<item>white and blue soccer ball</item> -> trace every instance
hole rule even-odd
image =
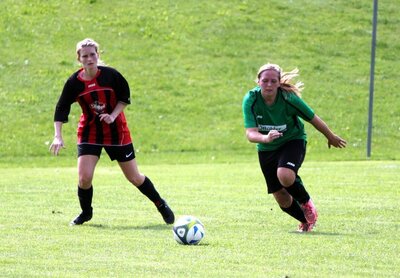
[[[174,223],[173,230],[174,239],[180,244],[189,245],[195,245],[199,244],[202,239],[204,238],[205,234],[205,230],[204,226],[200,220],[193,216],[187,215],[181,217]]]

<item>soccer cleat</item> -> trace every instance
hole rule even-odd
[[[314,224],[306,223],[301,222],[299,225],[298,230],[296,230],[300,233],[307,232],[311,232],[314,227]]]
[[[161,204],[157,207],[158,211],[159,211],[163,218],[167,225],[168,224],[172,224],[174,223],[175,217],[173,212],[165,201],[166,200],[162,200]]]
[[[305,217],[308,223],[313,225],[314,226],[317,220],[318,216],[318,214],[314,204],[311,199],[309,201],[303,204],[301,204]]]
[[[78,225],[82,225],[83,223],[88,221],[91,220],[93,214],[92,213],[92,212],[84,214],[83,211],[82,213],[78,215],[75,219],[70,222],[70,226]]]

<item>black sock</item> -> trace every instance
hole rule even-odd
[[[306,217],[305,219],[304,213],[300,206],[299,206],[298,202],[293,199],[291,206],[287,208],[284,208],[280,207],[282,210],[294,218],[304,223],[307,222]]]
[[[285,188],[293,198],[301,204],[303,204],[309,201],[310,197],[304,186],[300,177],[298,176],[297,175],[294,184],[290,186]]]
[[[83,189],[78,186],[78,195],[79,201],[82,211],[83,214],[92,214],[92,204],[93,190],[93,186],[92,186],[88,189]]]
[[[143,184],[137,187],[141,192],[143,194],[149,198],[157,207],[160,206],[163,202],[163,201],[154,186],[150,179],[147,177],[145,177]]]

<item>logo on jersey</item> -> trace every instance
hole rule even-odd
[[[258,127],[259,131],[261,131],[268,132],[272,130],[276,130],[280,132],[283,132],[287,130],[287,125],[263,125],[259,124]]]
[[[98,101],[93,102],[90,106],[90,107],[94,112],[96,114],[103,114],[105,112],[106,104],[102,103]]]

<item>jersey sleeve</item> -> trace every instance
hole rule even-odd
[[[76,96],[75,81],[74,83],[75,77],[71,76],[67,81],[64,86],[61,94],[56,106],[54,116],[54,121],[59,121],[64,123],[68,122],[68,118],[70,111],[72,103],[74,103],[76,98]]]
[[[311,121],[314,117],[315,113],[311,107],[303,100],[299,97],[293,93],[287,93],[284,97],[295,110],[297,115],[306,121]]]
[[[129,85],[127,81],[122,74],[115,70],[114,71],[116,81],[114,89],[116,93],[116,97],[119,102],[122,102],[126,104],[131,104],[130,97],[130,90]]]
[[[244,123],[245,128],[252,128],[257,127],[257,124],[252,110],[253,104],[254,106],[255,99],[253,95],[251,92],[249,92],[244,96],[242,104],[242,108]]]

